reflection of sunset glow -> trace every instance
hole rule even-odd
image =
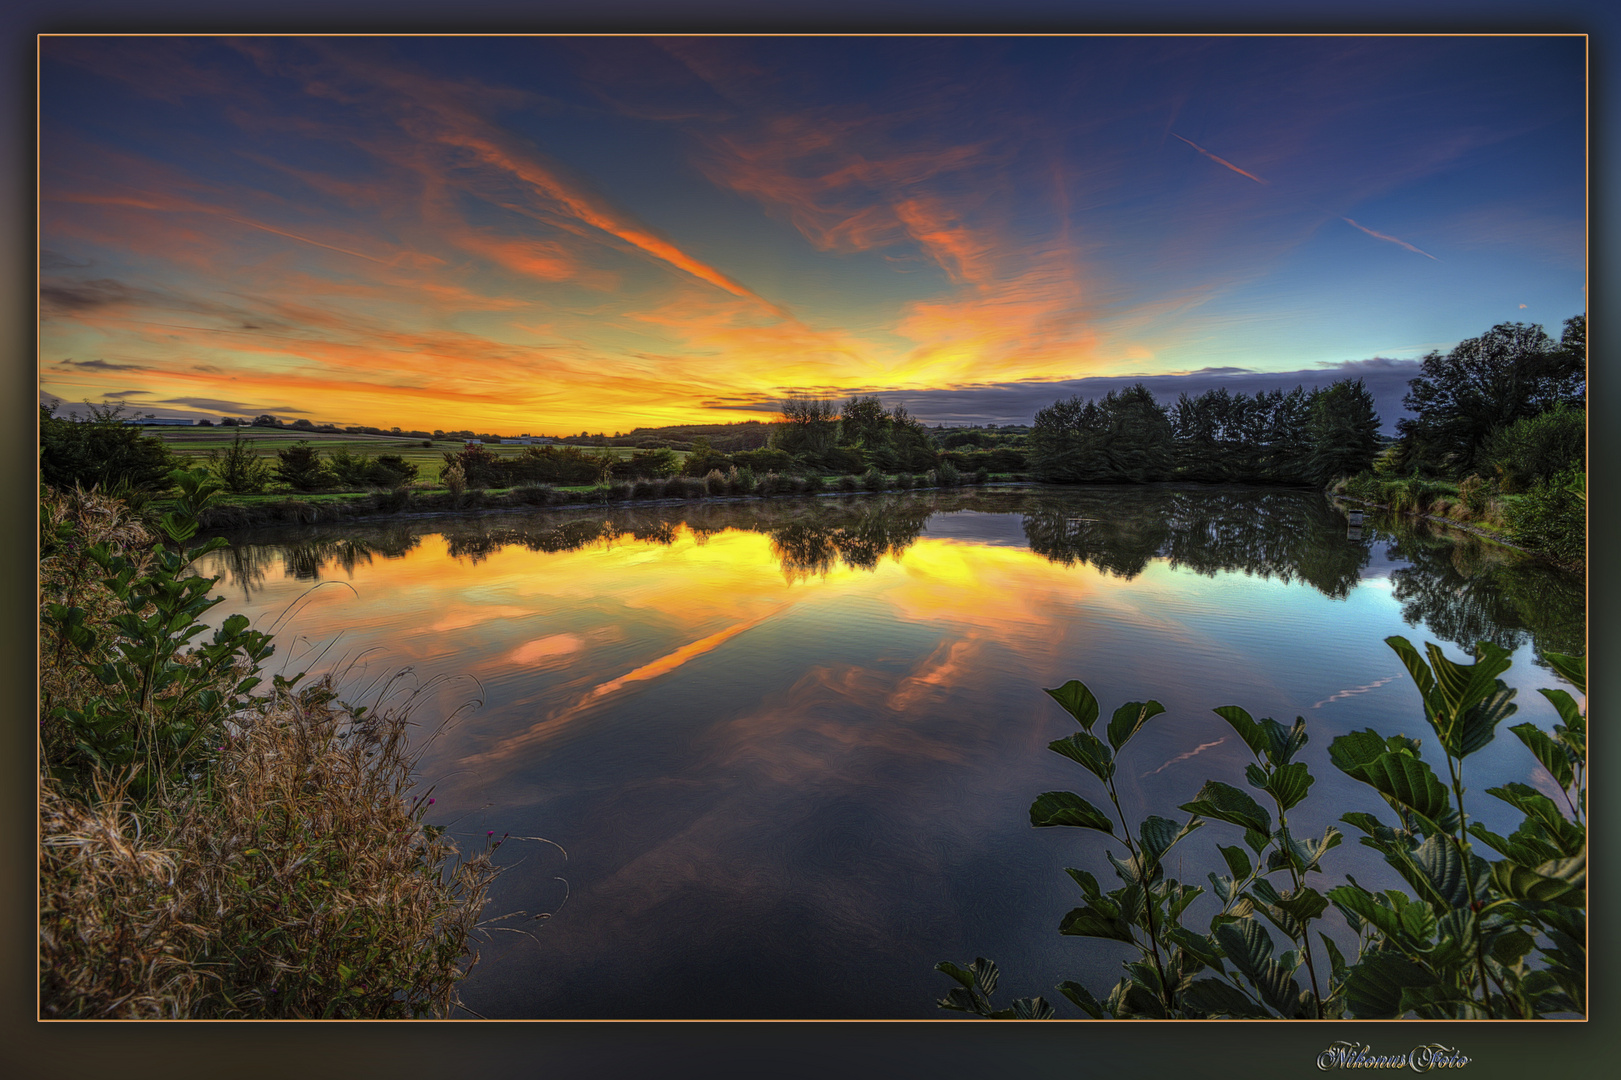
[[[455,835],[542,837],[561,846],[508,847],[493,904],[499,911],[564,912],[544,925],[544,956],[494,940],[467,991],[471,1007],[497,1014],[516,992],[531,1015],[630,1015],[668,992],[669,974],[703,956],[756,957],[772,980],[788,965],[874,956],[873,970],[929,973],[936,956],[966,953],[1011,894],[1036,907],[1024,971],[1050,953],[1051,922],[1070,900],[1060,865],[1108,874],[1103,837],[1029,828],[1033,795],[1088,782],[1047,745],[1076,727],[1041,689],[1078,677],[1097,694],[1105,716],[1124,701],[1155,698],[1167,709],[1122,751],[1115,784],[1130,819],[1184,803],[1206,778],[1241,784],[1248,751],[1211,707],[1232,703],[1286,720],[1318,702],[1304,759],[1318,782],[1290,824],[1314,835],[1340,814],[1381,805],[1327,763],[1326,748],[1339,731],[1422,723],[1422,702],[1382,638],[1408,629],[1384,576],[1339,590],[1325,571],[1308,583],[1293,557],[1261,561],[1225,527],[1226,547],[1180,548],[1182,563],[1155,554],[1130,495],[1108,495],[1118,529],[1061,545],[1059,525],[1103,516],[1083,495],[916,495],[486,516],[419,537],[382,529],[240,552],[255,572],[256,626],[308,595],[286,622],[285,647],[313,655],[330,641],[374,665],[350,682],[377,686],[405,667],[436,697],[415,702],[423,786]],[[1315,557],[1347,547],[1338,521],[1285,509],[1317,505],[1316,496],[1190,496],[1181,519],[1224,522],[1263,515],[1322,533]],[[356,549],[350,588],[308,590],[311,562],[339,565]],[[1222,866],[1212,846],[1180,853],[1177,877],[1193,881]],[[1381,865],[1351,845],[1334,867],[1374,881]],[[927,986],[875,995],[872,1014],[931,995]],[[1547,724],[1553,707],[1525,686],[1519,715]],[[207,556],[200,570],[218,573],[225,552]],[[652,988],[625,1006],[624,986]]]

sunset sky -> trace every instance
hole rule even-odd
[[[1164,401],[1218,384],[1248,391],[1363,375],[1376,390],[1386,423],[1417,358],[1506,321],[1540,322],[1553,336],[1585,307],[1585,42],[1580,38],[163,38],[58,37],[41,41],[39,386],[43,400],[118,401],[164,416],[259,415],[328,423],[556,434],[770,417],[785,394],[875,394],[932,422],[1028,423],[1038,406],[1145,378]]]

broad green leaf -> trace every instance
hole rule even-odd
[[[1242,848],[1235,846],[1217,846],[1229,869],[1235,879],[1241,879],[1248,876],[1252,870],[1252,864],[1249,858]]]
[[[1585,881],[1586,859],[1584,854],[1572,858],[1549,861],[1533,870],[1505,860],[1491,865],[1491,880],[1502,892],[1511,897],[1545,903],[1556,903],[1576,907],[1584,906],[1586,902]]]
[[[1564,723],[1566,730],[1581,737],[1581,745],[1585,746],[1586,721],[1578,705],[1569,693],[1561,689],[1549,689],[1545,688],[1538,691],[1554,705]]]
[[[1302,887],[1301,889],[1285,893],[1276,901],[1277,905],[1301,923],[1317,918],[1328,908],[1328,901],[1322,894],[1309,887]]]
[[[1402,806],[1433,823],[1450,809],[1450,801],[1446,790],[1427,764],[1420,759],[1401,752],[1392,752],[1388,750],[1369,760],[1364,760],[1342,770],[1354,778],[1363,781]],[[1346,735],[1334,741],[1337,746]]]
[[[1490,831],[1478,822],[1467,827],[1469,833],[1509,859],[1523,865],[1535,865],[1559,857],[1560,851],[1539,835],[1517,830],[1511,837],[1503,837]]]
[[[1427,942],[1435,930],[1436,924],[1436,915],[1426,904],[1413,903],[1404,908],[1400,915],[1400,919],[1403,929],[1410,939],[1416,942]]]
[[[1459,758],[1466,757],[1487,745],[1494,738],[1496,725],[1517,711],[1517,705],[1512,701],[1518,692],[1497,679],[1494,689],[1480,702],[1465,711],[1458,727],[1459,734],[1456,748],[1448,747]]]
[[[1055,1016],[1055,1011],[1051,1005],[1039,996],[1032,998],[1023,998],[1017,999],[1012,1003],[1011,1018],[1018,1019],[1037,1020],[1050,1019]]]
[[[1203,822],[1196,817],[1181,825],[1172,820],[1150,815],[1140,826],[1139,835],[1142,850],[1147,858],[1154,862],[1159,862],[1167,851],[1183,838],[1201,826]]]
[[[1057,689],[1045,689],[1046,693],[1059,703],[1085,730],[1090,731],[1099,714],[1099,705],[1095,698],[1087,687],[1077,680],[1071,680]]]
[[[1108,738],[1111,745],[1117,750],[1124,746],[1149,719],[1164,712],[1164,708],[1159,702],[1151,700],[1145,703],[1139,702],[1129,702],[1115,711],[1108,728]]]
[[[1250,895],[1256,903],[1257,909],[1283,933],[1291,939],[1299,939],[1305,928],[1294,915],[1281,906],[1282,896],[1268,880],[1262,878],[1254,882],[1250,890]]]
[[[1332,976],[1330,982],[1332,986],[1343,982],[1347,966],[1343,954],[1335,942],[1325,933],[1320,932],[1319,936],[1330,959]]]
[[[936,963],[936,970],[946,974],[967,988],[972,989],[975,984],[975,978],[973,972],[949,961]]]
[[[1082,798],[1070,792],[1056,791],[1040,794],[1030,808],[1031,825],[1036,827],[1069,826],[1088,828],[1112,834],[1112,826],[1104,813]]]
[[[1275,797],[1283,811],[1287,811],[1304,799],[1310,786],[1315,780],[1310,775],[1304,762],[1294,762],[1274,769],[1264,788]]]
[[[1050,749],[1077,762],[1102,780],[1106,781],[1114,774],[1114,763],[1108,747],[1095,736],[1087,732],[1078,732],[1048,744]]]
[[[1181,914],[1192,901],[1204,892],[1201,887],[1176,883],[1171,883],[1175,886],[1164,893],[1168,921],[1174,925],[1179,919]]]
[[[1492,940],[1490,951],[1492,958],[1506,967],[1513,968],[1520,962],[1535,945],[1535,937],[1523,930],[1516,928],[1498,933]]]
[[[1116,986],[1110,996],[1107,1005],[1108,1011],[1118,1019],[1142,1018],[1161,1019],[1168,1018],[1163,1002],[1157,997],[1129,979],[1123,979]]]
[[[1077,982],[1070,980],[1066,980],[1058,985],[1058,989],[1072,1002],[1094,1019],[1102,1019],[1106,1015],[1102,1006],[1086,988]]]
[[[1404,1014],[1403,992],[1410,989],[1417,990],[1438,985],[1437,977],[1425,967],[1397,953],[1381,951],[1366,954],[1348,970],[1344,984],[1344,990],[1350,1014],[1359,1019],[1394,1019]]]
[[[1466,880],[1464,857],[1450,839],[1439,836],[1430,836],[1412,852],[1412,860],[1421,871],[1433,898],[1439,902],[1439,915],[1449,909],[1467,906],[1472,892],[1476,899],[1484,895],[1484,883],[1489,871],[1487,863],[1478,856],[1471,854],[1469,860],[1471,882]]]
[[[1075,880],[1089,900],[1096,900],[1103,895],[1094,876],[1086,871],[1066,867],[1065,872]]]
[[[1180,806],[1185,812],[1227,822],[1269,837],[1271,832],[1270,815],[1250,796],[1241,790],[1218,781],[1207,781],[1191,802]]]
[[[1574,769],[1570,754],[1564,746],[1531,723],[1522,723],[1513,726],[1509,729],[1521,740],[1559,785],[1563,789],[1567,789],[1574,783]]]
[[[1398,913],[1378,901],[1373,894],[1357,885],[1351,884],[1330,889],[1327,894],[1331,902],[1349,917],[1353,915],[1362,922],[1371,925],[1388,938],[1400,941],[1404,932]]]
[[[1303,1015],[1301,1003],[1302,993],[1297,980],[1292,977],[1292,968],[1276,961],[1265,965],[1258,978],[1252,980],[1264,1000],[1286,1018],[1295,1018]]]
[[[1552,653],[1544,653],[1543,658],[1553,668],[1556,673],[1576,687],[1579,693],[1586,694],[1585,657],[1574,656]]]
[[[1460,759],[1490,741],[1495,724],[1513,712],[1512,693],[1497,677],[1511,665],[1508,651],[1485,640],[1476,643],[1476,663],[1465,665],[1450,661],[1435,643],[1427,643],[1428,665],[1404,637],[1394,636],[1386,639],[1418,685],[1425,704],[1426,715],[1448,753]]]
[[[1266,734],[1245,709],[1235,705],[1216,707],[1213,711],[1229,723],[1257,758],[1264,755],[1268,748],[1269,742]]]
[[[1226,1017],[1236,1019],[1264,1019],[1272,1017],[1266,1008],[1253,1000],[1239,989],[1223,980],[1212,978],[1205,978],[1192,981],[1182,992],[1182,1000],[1185,1006],[1209,1017]]]
[[[1122,918],[1106,916],[1089,905],[1071,910],[1061,921],[1059,927],[1060,935],[1095,937],[1129,943],[1135,942],[1129,925]]]
[[[1257,919],[1247,918],[1219,925],[1213,929],[1213,937],[1233,966],[1253,982],[1264,970],[1273,953],[1273,944],[1270,936]]]
[[[1397,1005],[1402,1015],[1411,1012],[1420,1019],[1440,1020],[1487,1019],[1487,1013],[1478,1001],[1474,1000],[1463,987],[1438,984],[1428,986],[1403,988]]]
[[[1511,783],[1500,787],[1487,789],[1487,793],[1511,804],[1537,822],[1564,856],[1573,856],[1585,851],[1586,834],[1584,829],[1565,818],[1557,806],[1546,796],[1525,784]]]
[[[1328,752],[1332,764],[1343,772],[1350,774],[1358,767],[1367,764],[1392,749],[1384,738],[1369,728],[1348,733],[1334,739],[1330,745]]]

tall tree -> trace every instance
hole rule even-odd
[[[837,407],[830,401],[797,395],[784,401],[781,407],[782,423],[776,435],[776,443],[779,449],[795,455],[823,453],[834,445],[837,433]]]
[[[1313,394],[1310,403],[1309,433],[1310,451],[1306,470],[1311,482],[1322,485],[1340,476],[1352,476],[1370,469],[1379,449],[1380,418],[1376,411],[1373,397],[1361,379],[1340,381]]]
[[[888,444],[890,419],[878,397],[874,396],[853,397],[844,405],[840,419],[839,442],[871,451]]]
[[[1404,445],[1404,459],[1416,465],[1460,477],[1474,470],[1490,435],[1526,416],[1533,416],[1561,400],[1585,394],[1585,382],[1574,377],[1565,350],[1553,343],[1541,326],[1504,322],[1480,337],[1464,340],[1448,353],[1432,352],[1423,359],[1421,376],[1412,380],[1402,404],[1415,415],[1397,422]],[[1576,332],[1585,344],[1585,320]]]

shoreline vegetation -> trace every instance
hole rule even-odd
[[[430,817],[431,794],[415,794],[410,709],[340,702],[331,681],[259,676],[275,645],[234,615],[208,638],[201,616],[220,601],[191,564],[229,542],[198,535],[273,524],[935,490],[1020,484],[1142,487],[1244,485],[1307,489],[1464,529],[1578,572],[1586,563],[1585,318],[1574,318],[1556,343],[1538,327],[1509,323],[1425,359],[1390,440],[1361,381],[1247,396],[1219,389],[1163,407],[1142,384],[1097,400],[1059,400],[1024,425],[934,429],[873,397],[786,400],[778,424],[698,425],[494,448],[467,433],[338,428],[265,416],[150,436],[107,403],[74,420],[40,406],[39,677],[40,992],[43,1017],[393,1017],[450,1015],[467,971],[501,840],[464,856]],[[1503,1015],[1583,1009],[1576,987],[1586,956],[1557,954],[1585,916],[1585,840],[1547,797],[1512,790],[1528,822],[1508,840],[1468,831],[1510,858],[1489,868],[1510,928],[1445,922],[1460,897],[1452,869],[1477,866],[1457,807],[1432,775],[1380,790],[1400,818],[1398,828],[1354,821],[1404,874],[1418,861],[1444,875],[1409,876],[1418,900],[1314,893],[1303,881],[1329,842],[1308,853],[1282,829],[1305,733],[1245,717],[1233,724],[1258,756],[1251,781],[1278,800],[1278,834],[1236,788],[1195,800],[1205,818],[1260,825],[1245,841],[1292,874],[1290,891],[1277,895],[1238,857],[1226,899],[1250,905],[1205,938],[1162,939],[1174,905],[1153,875],[1167,846],[1192,829],[1150,816],[1122,893],[1083,880],[1093,924],[1143,907],[1143,875],[1166,917],[1146,916],[1147,965],[1101,1005],[1081,988],[1069,997],[1090,1014],[1324,1014],[1339,1000],[1361,1015]],[[1310,993],[1275,993],[1311,947],[1302,928],[1331,902],[1377,938],[1368,964],[1317,957]],[[1548,690],[1566,722],[1557,744],[1517,731],[1538,759],[1580,799],[1586,717]],[[1413,749],[1371,734],[1334,763],[1354,776],[1417,776]],[[1492,736],[1480,700],[1436,702],[1453,720],[1435,729],[1452,766]],[[1187,974],[1226,955],[1245,977],[1186,996],[1161,963],[1174,944]],[[941,966],[960,985],[947,1006],[989,1015],[995,965]],[[1043,824],[1108,825],[1076,796],[1065,796]],[[1395,953],[1473,952],[1473,962],[1418,970]],[[1255,909],[1302,946],[1273,962]],[[1115,751],[1147,717],[1135,702],[1109,726]],[[1069,683],[1057,697],[1086,729],[1097,716]],[[1095,736],[1072,756],[1108,783]],[[1501,661],[1482,641],[1472,668],[1487,685]],[[1581,687],[1581,658],[1549,655],[1559,673]],[[1111,922],[1108,936],[1136,942],[1132,928]],[[1554,974],[1523,968],[1533,948]]]
[[[181,504],[150,527],[123,502],[96,492],[45,492],[40,503],[39,982],[41,1018],[389,1018],[448,1016],[457,1005],[456,986],[477,960],[476,937],[501,842],[492,839],[465,856],[432,816],[432,793],[417,791],[410,704],[384,706],[394,687],[383,687],[370,707],[340,702],[330,675],[301,687],[302,677],[273,676],[267,693],[259,677],[275,645],[234,615],[208,638],[201,614],[224,599],[207,596],[217,580],[187,573],[198,556],[227,545],[220,539],[188,547],[214,491],[203,473],[175,471]]]

